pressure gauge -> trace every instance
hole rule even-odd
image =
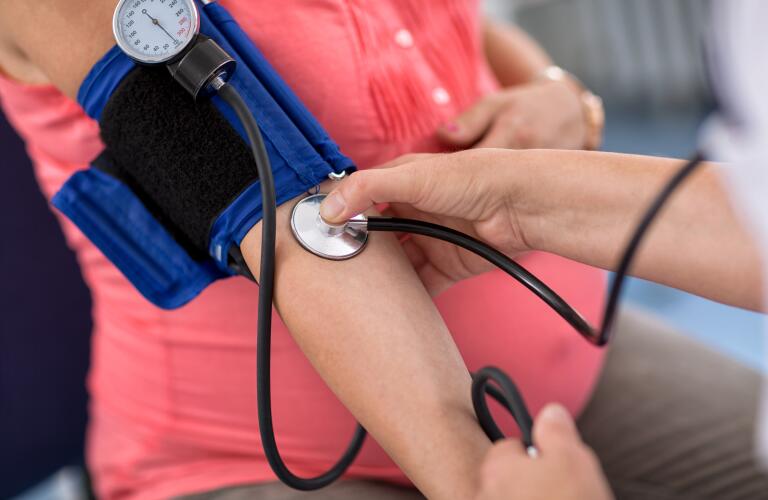
[[[113,30],[118,46],[131,58],[142,64],[157,64],[168,63],[180,57],[197,37],[199,30],[199,14],[194,0],[121,0],[116,9],[113,21]]]

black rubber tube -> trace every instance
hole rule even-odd
[[[271,401],[271,325],[274,285],[276,229],[276,196],[271,166],[259,128],[249,109],[234,87],[226,84],[219,91],[219,95],[234,110],[247,133],[256,164],[260,181],[263,206],[261,254],[261,266],[259,274],[259,293],[257,339],[257,395],[259,428],[264,452],[271,467],[279,480],[293,488],[306,491],[320,489],[330,484],[343,475],[359,453],[367,433],[363,427],[358,425],[349,446],[335,465],[326,472],[316,477],[306,478],[300,477],[291,472],[282,458],[278,449],[273,425]]]
[[[533,421],[522,396],[517,387],[503,371],[495,367],[486,367],[473,374],[472,393],[472,399],[475,412],[481,425],[491,441],[496,441],[504,438],[503,432],[499,429],[492,417],[485,396],[487,392],[510,412],[521,432],[521,439],[526,448],[533,447]],[[498,389],[490,385],[491,382],[497,383]]]

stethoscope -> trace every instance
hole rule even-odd
[[[305,249],[318,256],[333,260],[344,260],[358,255],[366,246],[369,231],[405,233],[431,237],[459,246],[483,258],[515,279],[541,299],[575,329],[587,341],[599,347],[605,346],[610,339],[622,291],[632,262],[645,236],[662,208],[676,189],[704,162],[703,157],[697,154],[675,173],[647,209],[626,247],[618,266],[610,289],[600,328],[593,327],[572,307],[554,291],[526,269],[502,253],[473,237],[446,227],[418,220],[387,217],[356,217],[341,225],[330,225],[320,217],[319,207],[326,194],[313,194],[299,201],[292,213],[291,225],[294,236]],[[482,369],[472,375],[472,401],[480,425],[491,440],[496,441],[505,437],[495,422],[488,408],[486,395],[493,398],[510,412],[521,432],[521,439],[530,457],[534,458],[539,455],[532,438],[533,422],[522,395],[512,380],[500,368],[489,366]],[[264,256],[262,248],[262,272],[264,272]],[[350,448],[357,444],[354,440]]]
[[[359,424],[346,450],[334,466],[321,475],[309,478],[300,477],[291,472],[281,457],[275,439],[271,403],[271,327],[275,271],[276,215],[277,207],[274,181],[268,155],[256,120],[236,89],[226,82],[235,70],[236,62],[212,40],[199,35],[199,17],[194,0],[179,0],[165,5],[170,11],[160,13],[173,19],[173,9],[189,16],[186,24],[175,33],[168,32],[160,15],[150,12],[135,0],[121,0],[115,12],[114,29],[118,45],[133,59],[142,64],[165,64],[176,81],[195,98],[217,94],[233,109],[244,127],[257,168],[263,204],[261,262],[258,277],[259,287],[257,341],[257,393],[259,430],[265,455],[277,478],[289,486],[301,490],[315,490],[328,485],[343,475],[359,453],[366,436],[366,430]],[[627,246],[616,272],[600,328],[594,328],[574,309],[554,291],[523,267],[497,250],[467,235],[446,227],[416,220],[381,217],[357,217],[341,225],[330,225],[320,218],[319,208],[325,194],[313,193],[299,201],[292,212],[291,225],[294,236],[305,249],[322,258],[340,260],[352,258],[364,250],[370,232],[400,232],[432,237],[457,245],[482,257],[518,281],[545,302],[589,342],[602,347],[609,341],[621,292],[631,263],[645,235],[662,207],[677,188],[704,160],[697,155],[673,176],[648,209]],[[473,374],[472,401],[478,420],[488,437],[494,441],[505,438],[488,409],[486,394],[496,400],[511,413],[521,432],[521,439],[531,457],[539,456],[532,437],[533,422],[524,400],[513,381],[500,368],[486,367]],[[147,16],[155,29],[148,33],[139,33],[131,22],[134,17]],[[148,43],[148,37],[157,37],[156,41]],[[137,44],[140,36],[146,39]]]
[[[357,217],[341,225],[329,225],[320,216],[319,208],[325,194],[312,194],[299,201],[292,212],[291,225],[294,236],[305,249],[323,258],[337,260],[352,258],[364,250],[370,232],[395,232],[415,234],[439,239],[459,246],[485,259],[517,280],[546,303],[590,343],[602,347],[610,340],[619,301],[629,269],[643,239],[662,208],[676,189],[704,162],[698,153],[674,174],[646,211],[624,252],[612,283],[600,328],[594,328],[559,295],[518,263],[486,244],[453,229],[422,221],[384,217]],[[324,474],[311,478],[302,478],[292,473],[283,461],[276,444],[272,420],[270,370],[271,325],[275,266],[276,216],[275,190],[269,161],[259,129],[250,112],[232,87],[225,85],[219,89],[219,94],[235,111],[246,129],[259,174],[263,204],[261,263],[259,275],[260,291],[258,308],[257,371],[258,413],[262,444],[268,460],[277,477],[286,484],[299,490],[314,490],[329,485],[343,474],[359,453],[366,435],[365,429],[358,424],[350,444],[335,465]],[[497,441],[505,437],[495,422],[488,407],[486,395],[490,396],[510,412],[521,432],[521,439],[530,458],[539,456],[533,440],[533,422],[522,395],[510,377],[497,367],[486,367],[473,374],[472,401],[479,423],[490,440]]]

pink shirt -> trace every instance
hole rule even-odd
[[[89,462],[100,497],[127,499],[164,498],[236,484],[275,480],[261,450],[256,416],[255,379],[256,286],[239,278],[216,283],[188,306],[176,311],[161,311],[144,300],[106,259],[68,221],[61,221],[69,243],[76,252],[93,296],[93,364],[89,379],[92,401],[88,449]],[[498,86],[482,56],[478,0],[310,0],[221,0],[347,154],[363,169],[413,151],[440,151],[433,130]],[[491,363],[505,369],[519,384],[534,413],[543,403],[557,399],[578,413],[588,397],[601,365],[601,353],[584,341],[528,291],[502,273],[494,272],[456,285],[436,300],[471,370]],[[273,397],[278,442],[290,466],[300,474],[317,473],[332,464],[346,445],[355,421],[327,388],[294,343],[284,325],[275,316],[273,355]],[[101,149],[97,124],[54,88],[25,86],[5,80],[0,83],[0,93],[6,113],[26,142],[42,189],[49,198],[74,171],[85,168]],[[552,256],[532,253],[522,261],[594,322],[601,308],[604,284],[602,272]],[[371,439],[349,472],[351,476],[406,482],[405,476]]]

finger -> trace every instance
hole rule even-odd
[[[571,416],[565,408],[558,404],[549,404],[541,410],[534,424],[533,435],[534,443],[545,456],[547,451],[582,443],[581,439],[576,426]]]
[[[473,148],[492,148],[521,149],[530,143],[530,134],[527,127],[523,123],[522,118],[516,116],[506,115],[498,118],[480,142],[478,142]]]
[[[396,212],[392,209],[391,205],[385,205],[385,208],[380,209],[379,211],[382,216],[387,217],[397,217],[397,216]]]
[[[419,269],[426,265],[427,261],[427,256],[418,244],[415,243],[411,238],[402,242],[401,245],[407,257],[415,269]]]
[[[514,473],[516,468],[515,465],[519,463],[521,459],[527,459],[527,455],[523,445],[519,440],[513,439],[505,439],[495,443],[488,452],[484,458],[481,468],[481,481],[486,484],[490,484],[495,482],[502,478]]]
[[[380,203],[398,202],[403,203],[415,203],[420,195],[422,188],[425,184],[426,173],[424,169],[418,168],[409,168],[407,165],[393,168],[369,170],[355,173],[346,179],[326,197],[321,206],[320,212],[322,217],[331,223],[344,221]]]
[[[503,94],[497,93],[488,96],[482,99],[451,122],[440,127],[437,132],[438,139],[447,144],[462,147],[467,147],[480,140],[483,135],[491,126],[495,117],[504,103]]]
[[[429,262],[428,262],[416,270],[420,280],[432,298],[436,297],[451,287],[456,282]]]
[[[519,439],[507,438],[495,442],[488,454],[486,458],[489,461],[503,461],[511,459],[515,457],[527,457],[527,453],[523,444]]]

